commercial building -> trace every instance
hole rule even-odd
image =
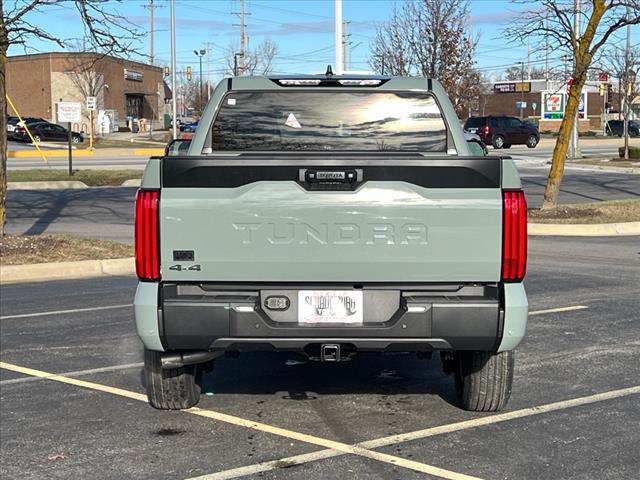
[[[567,98],[567,85],[563,82],[539,80],[528,80],[521,82],[497,82],[492,84],[490,92],[480,95],[476,115],[506,115],[520,117],[538,122],[540,131],[558,132],[564,114]],[[597,130],[601,129],[605,120],[617,118],[621,107],[620,102],[621,95],[612,88],[608,89],[607,97],[601,96],[599,92],[599,81],[589,81],[583,88],[579,110],[579,125],[580,131]]]
[[[96,111],[92,114],[95,130],[99,133],[130,127],[145,129],[159,124],[165,109],[165,103],[169,101],[171,93],[164,83],[162,68],[138,62],[86,52],[58,52],[8,57],[6,67],[7,93],[21,116],[38,117],[57,122],[56,106],[58,102],[81,102],[84,120],[73,128],[80,131],[88,131],[89,112],[86,108],[87,97],[95,97]],[[10,107],[9,114],[14,114]]]

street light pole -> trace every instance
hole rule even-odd
[[[176,84],[177,86],[176,78],[177,74],[176,67],[176,40],[175,36],[176,30],[175,7],[175,0],[170,0],[170,13],[171,33],[170,37],[171,41],[171,54],[172,98],[172,138],[177,139],[177,91]]]
[[[199,109],[202,114],[203,107],[202,103],[203,97],[203,93],[202,89],[203,85],[202,59],[202,57],[207,53],[205,49],[200,50],[194,50],[194,54],[199,57],[199,65],[200,73],[199,82],[198,103]]]

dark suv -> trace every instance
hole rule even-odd
[[[508,116],[482,116],[480,117],[470,117],[466,122],[464,126],[464,130],[479,135],[485,144],[491,144],[495,149],[508,148],[515,144],[525,144],[529,148],[535,148],[539,141],[540,136],[536,126],[528,122],[524,122],[517,118]]]
[[[607,122],[607,134],[612,136],[615,135],[622,137],[624,134],[624,120],[611,120]],[[640,136],[640,125],[637,121],[630,120],[628,124],[629,136],[634,137]]]

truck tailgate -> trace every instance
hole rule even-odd
[[[364,163],[339,161],[314,167],[313,163],[266,167],[248,164],[222,165],[213,161],[176,159],[164,159],[160,212],[162,279],[171,281],[245,282],[351,282],[496,282],[500,276],[502,208],[499,159],[406,162],[378,168]],[[338,185],[314,186],[301,181],[305,171],[357,171],[360,181],[347,190]]]

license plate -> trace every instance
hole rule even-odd
[[[298,320],[299,324],[363,324],[363,293],[361,290],[331,291],[313,291],[298,291]]]

